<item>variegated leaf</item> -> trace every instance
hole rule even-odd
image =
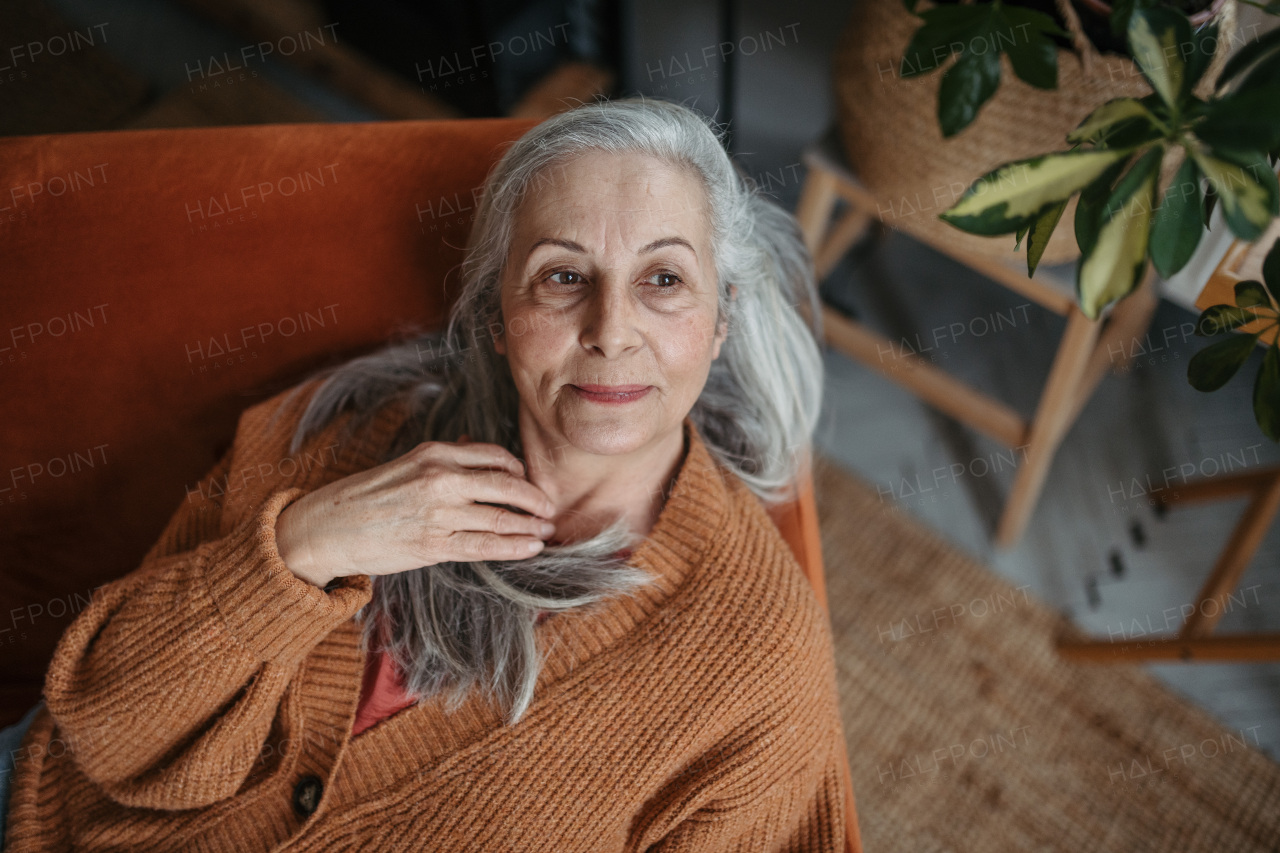
[[[1155,118],[1147,107],[1135,98],[1118,98],[1107,102],[1096,109],[1075,129],[1068,134],[1067,141],[1072,143],[1085,142],[1095,143],[1103,132],[1126,120],[1137,118],[1146,118],[1154,124]]]
[[[1158,171],[1163,151],[1157,147],[1139,159],[1121,180],[1108,201],[1109,215],[1105,218],[1091,252],[1083,257],[1078,268],[1078,285],[1081,308],[1088,317],[1096,319],[1106,305],[1129,294],[1138,284],[1145,265]]]
[[[1181,51],[1182,46],[1189,43],[1191,35],[1190,26],[1185,16],[1165,7],[1136,9],[1129,20],[1127,35],[1134,61],[1163,101],[1172,108],[1178,103],[1183,89],[1186,68]]]
[[[939,214],[940,218],[967,232],[984,235],[1013,234],[1049,207],[1066,199],[1092,182],[1109,167],[1130,154],[1133,149],[1104,149],[1100,150],[1079,150],[1043,155],[1003,165],[975,181],[952,207]]]
[[[1274,172],[1270,172],[1263,158],[1259,158],[1247,168],[1236,163],[1213,155],[1200,146],[1191,146],[1190,151],[1198,167],[1208,178],[1221,201],[1224,217],[1235,235],[1247,241],[1255,240],[1261,235],[1277,212],[1276,178]]]

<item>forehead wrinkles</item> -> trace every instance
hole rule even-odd
[[[596,247],[617,241],[635,244],[629,247],[634,250],[660,236],[667,236],[674,226],[699,247],[699,255],[710,252],[711,225],[702,183],[687,167],[683,168],[652,160],[640,169],[623,165],[621,173],[597,162],[570,175],[567,171],[555,170],[555,181],[534,179],[537,191],[529,193],[515,212],[517,231],[523,232],[525,237],[544,236],[576,237],[577,242],[593,242]]]
[[[524,213],[545,214],[551,207],[555,213],[573,208],[607,209],[615,213],[650,214],[656,211],[665,213],[702,212],[705,206],[700,187],[693,183],[682,181],[674,175],[643,173],[616,177],[597,174],[582,175],[574,182],[562,181],[531,194],[517,211],[517,215]]]

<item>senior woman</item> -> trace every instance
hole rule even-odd
[[[764,507],[787,498],[820,411],[821,354],[797,304],[817,305],[811,270],[793,218],[755,193],[732,166],[714,130],[692,110],[666,102],[628,100],[586,105],[544,121],[511,146],[488,177],[463,266],[463,290],[442,333],[421,336],[325,372],[242,414],[232,447],[200,487],[208,502],[183,505],[138,569],[106,587],[61,638],[14,771],[6,850],[844,851],[843,759],[830,638],[824,614]]]

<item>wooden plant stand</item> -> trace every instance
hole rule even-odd
[[[995,533],[996,546],[1008,549],[1020,540],[1045,482],[1056,450],[1107,369],[1124,370],[1133,350],[1122,343],[1144,335],[1158,301],[1152,268],[1137,290],[1092,321],[1078,307],[1073,282],[1054,277],[1042,267],[1033,278],[1027,278],[1025,255],[1011,251],[1007,262],[981,256],[930,240],[927,236],[913,232],[904,218],[893,226],[1068,320],[1033,418],[1027,420],[1007,405],[960,381],[913,352],[905,352],[886,362],[883,353],[894,350],[895,342],[824,304],[821,312],[826,343],[902,385],[934,407],[1011,448],[1025,448],[1025,453]],[[882,202],[860,183],[845,160],[833,130],[805,150],[802,159],[808,170],[796,213],[814,262],[818,281],[824,279],[874,220],[881,220]],[[839,200],[847,202],[847,210],[833,219]]]

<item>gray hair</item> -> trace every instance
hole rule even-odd
[[[819,417],[822,390],[821,317],[811,262],[794,217],[760,194],[726,156],[720,130],[690,108],[669,102],[640,98],[590,103],[546,119],[511,145],[487,177],[462,268],[462,288],[443,331],[428,332],[328,370],[295,429],[292,452],[344,411],[355,412],[346,427],[356,435],[379,408],[399,398],[411,413],[382,460],[393,460],[423,441],[455,441],[465,433],[471,441],[495,443],[524,458],[517,420],[518,394],[506,360],[493,346],[493,331],[501,328],[500,283],[520,202],[552,168],[590,151],[648,155],[693,171],[705,189],[711,221],[711,243],[718,277],[719,319],[727,321],[729,333],[689,416],[713,457],[740,478],[767,505],[789,500]],[[407,693],[419,700],[451,687],[449,711],[456,710],[471,687],[480,684],[506,708],[507,723],[517,723],[531,703],[540,665],[534,634],[535,612],[580,609],[645,586],[655,579],[628,565],[617,552],[635,544],[622,517],[587,541],[547,547],[531,558],[508,561],[444,563],[375,578],[362,639],[368,650],[375,634],[402,673]]]

